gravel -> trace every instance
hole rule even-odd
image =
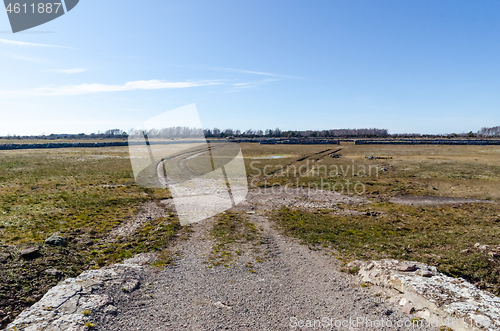
[[[303,330],[319,329],[372,330],[377,328],[366,323],[367,319],[392,324],[384,330],[401,330],[409,328],[395,326],[415,317],[405,314],[373,289],[361,286],[356,277],[339,271],[340,267],[332,256],[321,250],[311,250],[294,239],[282,235],[273,227],[265,216],[266,211],[279,203],[300,202],[306,207],[334,205],[336,197],[344,203],[348,203],[349,197],[328,195],[322,196],[303,196],[292,193],[285,197],[280,195],[269,196],[261,194],[248,197],[248,201],[236,207],[237,211],[247,211],[249,219],[262,228],[261,249],[267,252],[260,263],[253,263],[252,272],[241,261],[229,268],[222,266],[208,268],[207,257],[214,242],[208,235],[213,220],[207,220],[192,226],[193,232],[188,240],[179,242],[177,252],[180,256],[173,266],[168,266],[163,269],[152,267],[143,270],[140,276],[141,282],[134,291],[124,291],[118,285],[101,289],[102,294],[107,294],[114,298],[112,313],[104,312],[95,314],[96,330],[118,331],[145,330]],[[344,323],[344,327],[329,327],[329,322]],[[301,322],[306,325],[308,319],[311,327],[296,327]],[[353,203],[363,203],[357,199],[351,199]],[[420,327],[421,331],[432,328]]]

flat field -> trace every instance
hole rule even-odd
[[[433,265],[449,275],[466,278],[471,282],[498,295],[500,294],[500,179],[500,146],[435,146],[365,145],[343,144],[339,146],[259,145],[248,144],[242,146],[246,161],[249,183],[258,189],[284,190],[287,186],[307,189],[323,188],[346,194],[359,195],[368,199],[369,203],[357,206],[341,205],[315,211],[283,208],[270,215],[285,233],[300,238],[306,245],[332,247],[332,253],[342,260],[392,258],[419,261]],[[405,201],[405,197],[425,197],[426,203],[402,204],[392,203],[393,198],[402,196],[399,201]],[[475,199],[465,204],[463,199],[452,200],[447,197]]]
[[[334,205],[330,208],[314,211],[279,208],[269,215],[285,233],[299,238],[312,247],[327,246],[342,261],[388,257],[421,261],[434,265],[451,275],[463,277],[499,295],[500,273],[500,259],[494,256],[500,244],[500,146],[445,146],[355,145],[349,142],[338,145],[262,145],[243,142],[240,146],[244,155],[249,184],[253,189],[295,187],[332,190],[345,194],[362,196],[369,202],[361,205]],[[112,230],[134,218],[146,203],[159,204],[160,200],[171,197],[168,190],[142,188],[135,184],[127,147],[0,151],[0,303],[4,325],[23,309],[37,300],[63,277],[71,277],[86,269],[95,268],[124,259],[140,252],[153,251],[165,252],[172,244],[172,239],[183,232],[174,213],[146,220],[131,236],[108,240]],[[468,198],[485,200],[481,202],[416,205],[401,205],[390,202],[392,198],[402,195]],[[62,247],[45,246],[43,241],[56,232],[67,238],[67,245]],[[30,257],[22,257],[21,249],[36,247],[39,252]],[[47,274],[46,269],[58,269],[62,275]],[[483,250],[473,246],[477,243],[489,246]],[[165,264],[172,258],[164,253]]]

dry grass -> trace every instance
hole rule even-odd
[[[257,186],[283,184],[289,183],[303,185],[316,185],[329,184],[331,188],[337,183],[345,185],[347,180],[362,183],[366,189],[365,195],[390,197],[401,194],[430,195],[460,197],[494,200],[500,200],[500,146],[432,146],[372,145],[355,145],[351,143],[343,144],[339,153],[342,158],[320,157],[314,154],[329,149],[335,150],[339,147],[332,145],[317,145],[313,146],[295,145],[270,145],[242,144],[243,153],[246,158],[247,173]],[[251,158],[281,154],[294,156],[277,159],[253,159]],[[369,155],[388,157],[393,159],[377,160],[365,159]],[[282,177],[279,169],[288,167],[289,171],[285,171]],[[302,165],[301,175],[295,169],[299,170]],[[305,156],[311,156],[299,162]],[[325,190],[329,187],[324,185]]]
[[[162,251],[167,247],[176,233],[180,231],[180,226],[176,217],[148,222],[133,237],[110,243],[106,240],[111,229],[136,214],[138,207],[145,202],[158,200],[169,196],[169,191],[145,189],[135,185],[126,147],[125,148],[69,149],[6,151],[0,152],[0,264],[0,306],[10,317],[4,324],[26,307],[31,305],[63,277],[73,277],[84,270],[122,260],[139,252]],[[68,239],[65,247],[44,246],[44,240],[55,232],[59,232]],[[41,249],[36,257],[27,259],[20,256],[19,250],[31,246],[37,246]],[[61,273],[59,277],[44,272],[48,269],[58,269]]]
[[[390,258],[423,262],[438,267],[442,272],[455,277],[463,277],[483,288],[500,295],[500,259],[491,257],[489,252],[500,252],[500,210],[497,204],[471,204],[437,207],[424,207],[402,206],[389,203],[377,203],[366,206],[352,206],[348,208],[369,213],[364,216],[339,216],[328,210],[319,211],[315,213],[286,209],[275,212],[273,218],[287,234],[300,238],[306,244],[329,246],[345,260],[360,259],[364,260]],[[489,246],[483,251],[475,247],[476,243]]]

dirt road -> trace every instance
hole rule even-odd
[[[144,330],[310,330],[318,329],[369,330],[377,329],[373,323],[384,323],[384,330],[405,330],[409,328],[400,325],[413,317],[400,312],[398,308],[389,303],[385,295],[376,293],[373,288],[362,288],[355,277],[339,271],[340,267],[332,256],[323,251],[311,250],[294,239],[281,235],[265,216],[266,211],[277,205],[293,204],[311,208],[338,203],[362,203],[360,199],[353,199],[333,193],[320,191],[314,196],[308,196],[297,191],[280,194],[250,194],[247,201],[234,209],[248,214],[249,220],[262,229],[260,246],[265,255],[260,263],[254,263],[251,270],[245,266],[248,256],[228,268],[221,265],[210,268],[206,260],[214,243],[208,234],[214,220],[208,220],[192,226],[193,231],[189,239],[181,242],[177,248],[180,257],[173,266],[166,267],[162,270],[155,268],[148,269],[142,274],[140,287],[131,293],[124,293],[119,286],[101,290],[114,298],[117,314],[101,314],[95,316],[97,330],[121,331]]]

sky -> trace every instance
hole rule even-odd
[[[173,109],[195,103],[205,128],[308,130],[375,127],[388,129],[390,133],[445,133],[477,131],[483,126],[500,126],[500,1],[451,1],[399,0],[357,1],[317,0],[313,1],[277,0],[178,1],[164,0],[133,1],[127,0],[82,0],[73,10],[60,18],[24,32],[12,33],[6,12],[0,12],[0,135],[22,135],[60,133],[89,133],[114,128],[128,130],[153,117]]]

